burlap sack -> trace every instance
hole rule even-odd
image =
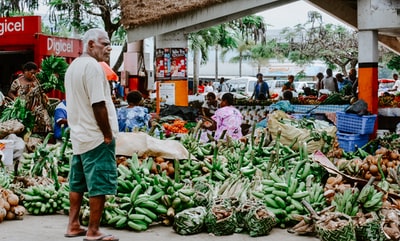
[[[179,141],[173,140],[161,140],[153,137],[143,132],[120,132],[116,138],[116,155],[132,156],[135,152],[139,156],[147,155],[148,156],[158,157],[159,156],[168,159],[188,159],[189,154],[187,150]]]
[[[277,110],[268,115],[268,129],[270,133],[273,140],[275,140],[278,134],[278,130],[281,130],[280,142],[285,145],[290,145],[297,137],[297,140],[293,146],[294,151],[299,149],[299,143],[306,141],[310,138],[310,130],[306,129],[301,129],[291,125],[280,122],[281,119],[291,119],[288,115],[282,111]],[[324,144],[324,141],[322,139],[318,141],[309,141],[307,145],[307,150],[309,154],[321,149]],[[320,133],[325,130],[329,136],[336,137],[336,133],[337,127],[332,125],[333,126],[328,126],[323,129],[318,129],[312,130]]]
[[[19,134],[23,131],[25,127],[20,121],[13,119],[12,120],[8,120],[0,123],[0,139],[2,139],[10,134],[14,134],[18,135]]]

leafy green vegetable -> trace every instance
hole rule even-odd
[[[64,93],[65,91],[64,83],[65,73],[68,67],[68,63],[66,62],[64,58],[55,56],[49,56],[42,61],[41,66],[41,71],[36,75],[41,84],[44,91],[48,92],[54,89],[59,90]]]

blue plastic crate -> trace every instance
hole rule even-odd
[[[375,122],[377,117],[377,115],[364,115],[360,116],[356,114],[346,113],[342,111],[338,111],[337,113],[336,111],[336,120],[337,130],[341,132],[356,134],[369,134],[373,133],[374,129]]]
[[[361,147],[368,143],[369,139],[369,134],[354,134],[344,133],[337,131],[336,136],[337,134],[337,139],[339,143],[339,147],[343,149],[346,152],[353,152],[355,151],[357,147]]]

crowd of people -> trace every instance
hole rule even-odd
[[[326,76],[321,72],[316,75],[317,82],[316,85],[316,91],[321,92],[327,91],[328,93],[335,92],[341,92],[345,95],[351,95],[357,98],[358,90],[358,82],[357,73],[356,69],[352,68],[349,72],[347,78],[341,73],[337,73],[334,77],[332,69],[328,68],[326,71]]]

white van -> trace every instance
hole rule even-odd
[[[233,78],[226,81],[226,83],[229,88],[229,92],[230,92],[238,93],[249,97],[253,94],[255,83],[256,85],[257,79],[258,78],[252,77],[239,77],[237,78]]]
[[[251,97],[254,91],[254,88],[257,81],[257,77],[237,77],[239,78],[235,78],[227,80],[226,82],[229,87],[229,91],[232,92],[238,93],[246,96]],[[287,80],[268,80],[264,79],[267,83],[269,87],[269,93],[271,97],[274,93],[278,95],[276,96],[281,96],[282,90],[281,92],[282,87]]]

